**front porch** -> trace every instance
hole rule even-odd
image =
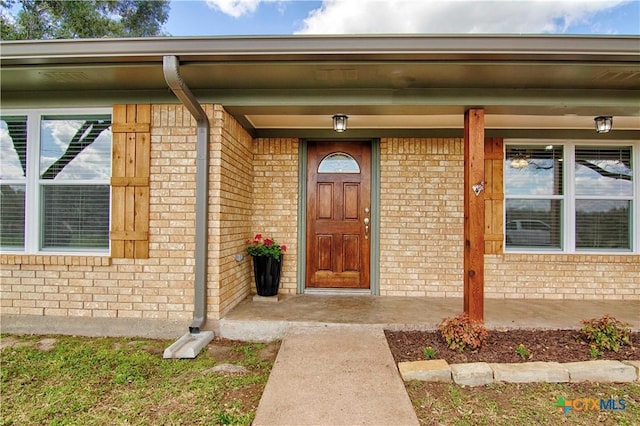
[[[398,297],[380,297],[365,295],[305,295],[282,295],[278,302],[244,300],[219,321],[219,329],[216,334],[229,339],[264,341],[282,338],[287,330],[292,327],[373,326],[396,330],[407,329],[433,330],[443,317],[450,317],[462,312],[462,300],[454,298]],[[611,314],[619,320],[629,323],[634,330],[640,330],[640,301],[508,299],[485,299],[485,324],[491,329],[528,328],[555,329],[579,329],[581,320],[599,317],[605,314]]]

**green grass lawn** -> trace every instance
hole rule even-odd
[[[585,426],[602,425],[640,425],[640,383],[608,384],[585,383],[567,384],[534,383],[530,384],[496,384],[478,387],[462,387],[456,384],[430,383],[413,381],[405,384],[421,425],[449,425],[462,426],[491,425],[581,425]],[[560,396],[567,400],[586,399],[593,400],[624,399],[625,409],[617,402],[616,406],[617,410],[597,410],[590,404],[577,404],[578,410],[569,410],[566,414],[556,405]]]
[[[1,340],[1,414],[0,425],[126,425],[173,424],[251,424],[280,343],[276,342],[267,345],[216,340],[194,360],[164,360],[161,353],[172,341],[114,338],[88,338],[57,336],[5,336]],[[220,363],[230,363],[245,366],[248,372],[231,374],[209,371]]]
[[[190,425],[251,424],[280,343],[256,344],[215,339],[195,360],[164,360],[161,353],[172,341],[114,338],[88,338],[57,336],[6,336],[1,337],[1,408],[0,425]],[[636,425],[640,424],[640,383],[612,384],[500,384],[471,388],[451,384],[410,382],[405,385],[422,425]],[[578,398],[599,399],[624,399],[626,408],[622,410],[571,410],[565,414],[555,405],[560,397],[570,401]],[[233,374],[212,372],[212,367],[224,363],[244,366],[248,372]]]

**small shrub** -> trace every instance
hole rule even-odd
[[[602,355],[602,353],[594,344],[590,345],[589,353],[591,358],[597,358]]]
[[[425,358],[425,359],[430,360],[435,358],[436,356],[436,350],[434,349],[430,346],[423,348],[423,354]]]
[[[516,347],[515,352],[523,359],[530,359],[531,357],[531,353],[527,347],[523,344],[521,343]]]
[[[462,313],[452,318],[445,318],[438,326],[442,336],[446,342],[450,349],[462,351],[468,348],[474,350],[479,349],[488,335],[488,332],[483,323],[470,320],[466,313]]]
[[[600,352],[607,350],[618,352],[621,346],[625,344],[631,344],[630,337],[631,331],[629,325],[622,322],[609,315],[605,315],[602,317],[582,321],[583,326],[581,330],[582,335],[586,339],[590,346]]]

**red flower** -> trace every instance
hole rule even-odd
[[[251,256],[268,256],[280,260],[283,254],[286,250],[286,246],[282,245],[282,246],[272,238],[263,237],[263,234],[256,234],[253,240],[248,240],[246,246],[246,252]]]

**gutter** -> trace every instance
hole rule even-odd
[[[179,71],[179,59],[175,56],[163,56],[163,71],[166,82],[176,96],[189,111],[197,123],[197,145],[196,178],[195,246],[195,261],[194,306],[193,321],[188,329],[191,334],[199,334],[206,321],[207,236],[208,192],[208,158],[209,124],[208,117],[200,104],[181,78]]]
[[[607,62],[628,62],[636,65],[640,56],[638,52],[638,36],[473,35],[398,35],[394,36],[361,35],[357,36],[271,36],[249,37],[165,37],[141,38],[1,41],[2,56],[0,60],[2,67],[41,64],[96,64],[119,63],[124,65],[134,63],[154,63],[160,58],[166,58],[166,52],[173,52],[185,61],[194,62],[267,61],[326,61],[330,60],[347,61],[436,61],[440,60],[461,61],[510,61]]]

